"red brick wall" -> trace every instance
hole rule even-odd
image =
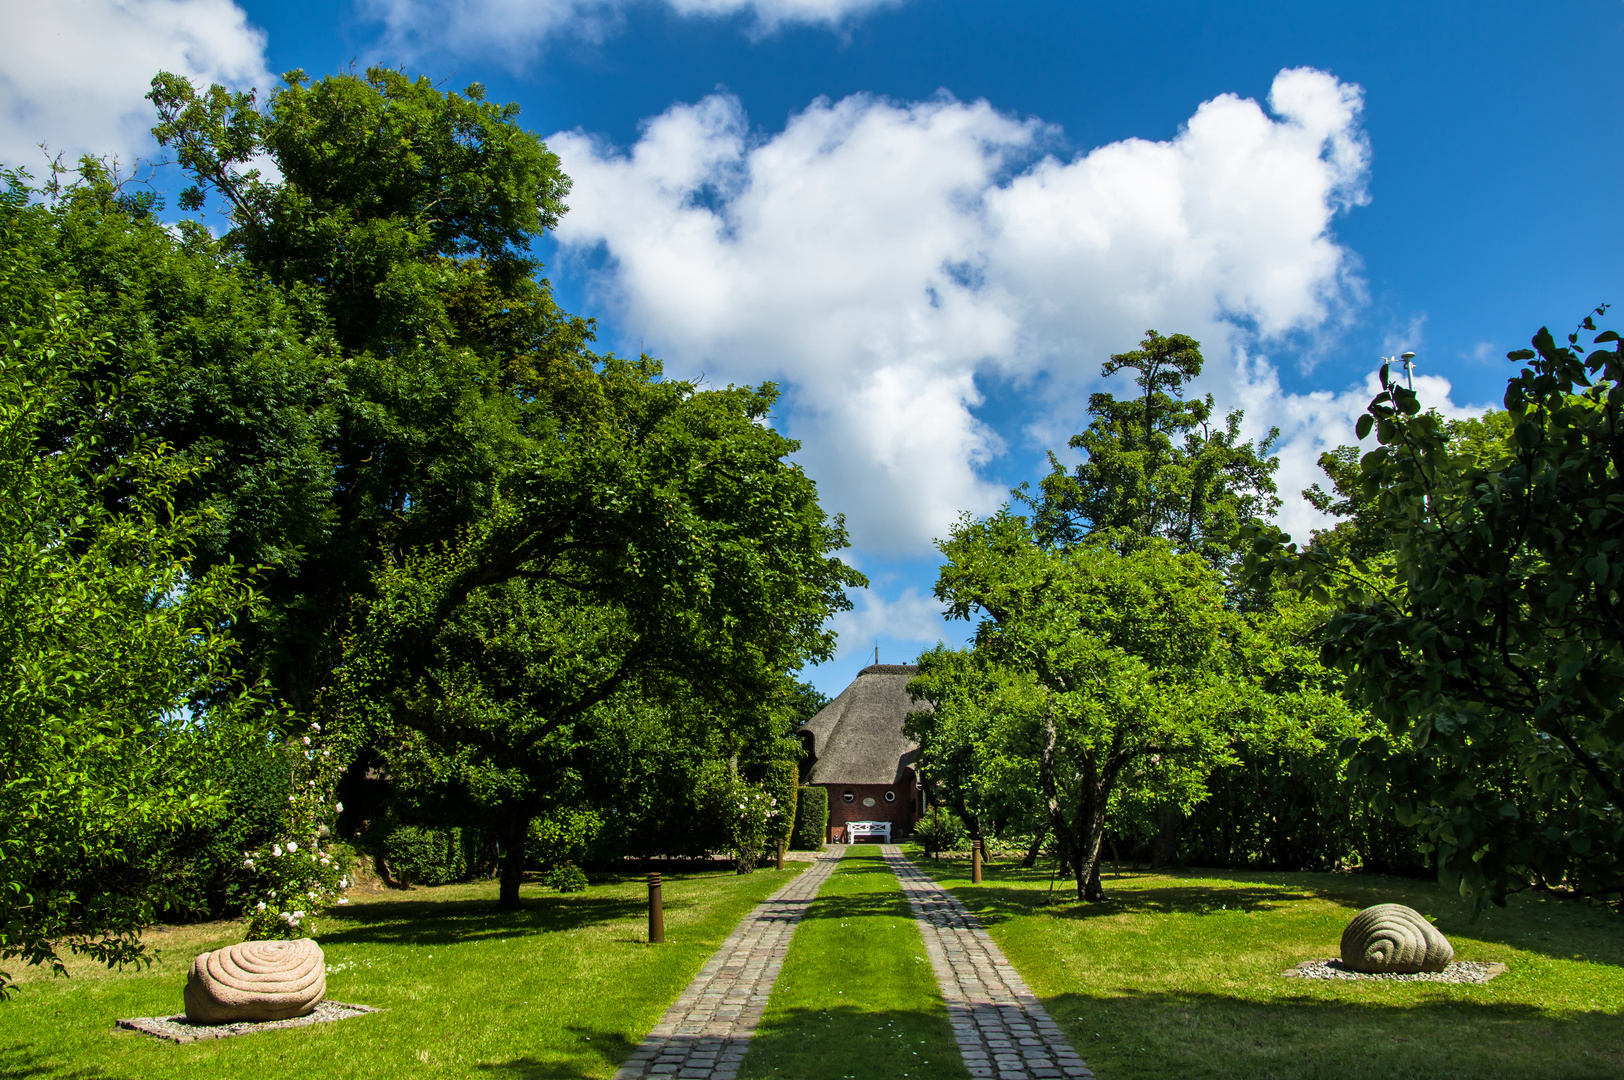
[[[845,838],[845,824],[850,821],[888,821],[892,823],[892,840],[898,840],[910,834],[912,825],[918,818],[918,788],[911,772],[906,783],[894,785],[853,785],[823,784],[829,795],[829,842],[843,842]],[[895,801],[887,802],[884,796],[889,790],[896,793]],[[846,792],[852,792],[855,798],[849,803],[843,798]],[[864,806],[866,799],[873,799],[873,806]]]

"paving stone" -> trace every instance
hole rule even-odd
[[[885,845],[881,850],[900,881],[924,940],[926,956],[932,964],[967,1071],[978,1080],[1034,1080],[1078,1076],[1087,1080],[1093,1076],[979,921],[953,896],[901,855],[900,847]]]
[[[645,1080],[659,1076],[668,1080],[735,1080],[749,1041],[758,1025],[794,931],[846,849],[837,845],[816,856],[813,865],[759,905],[738,925],[615,1074],[615,1080]]]

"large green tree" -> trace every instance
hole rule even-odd
[[[1563,346],[1544,328],[1509,358],[1525,365],[1507,384],[1506,419],[1454,432],[1383,368],[1382,388],[1357,428],[1362,439],[1375,432],[1377,445],[1359,461],[1358,491],[1368,514],[1393,541],[1377,553],[1319,542],[1300,549],[1277,530],[1260,530],[1250,562],[1258,578],[1286,575],[1305,590],[1333,600],[1339,609],[1325,627],[1324,659],[1347,673],[1349,687],[1390,729],[1394,739],[1366,744],[1358,763],[1383,781],[1399,821],[1419,828],[1444,879],[1481,906],[1523,887],[1566,887],[1615,903],[1624,897],[1624,455],[1624,360],[1617,335],[1587,319]],[[1599,347],[1586,352],[1581,332]]]
[[[217,699],[234,678],[230,621],[252,601],[252,592],[235,567],[190,574],[190,553],[208,523],[198,515],[176,514],[170,497],[193,473],[157,443],[137,443],[113,466],[98,463],[101,428],[87,426],[40,449],[68,407],[59,375],[65,355],[91,363],[105,345],[77,295],[50,276],[40,218],[28,212],[32,191],[10,173],[0,201],[0,307],[8,324],[0,345],[0,957],[62,968],[64,953],[84,953],[113,965],[142,959],[140,933],[164,908],[183,905],[166,883],[130,874],[132,857],[180,830],[209,823],[222,808],[222,789],[213,776],[234,742],[265,734],[243,720],[248,702]],[[107,412],[117,412],[117,387],[107,387]],[[11,975],[0,971],[0,997],[10,992]]]
[[[423,735],[463,776],[501,832],[505,853],[500,904],[517,905],[528,821],[547,808],[569,745],[598,709],[629,693],[693,697],[715,713],[738,717],[784,710],[788,671],[832,654],[833,637],[824,620],[849,604],[844,589],[863,580],[831,554],[846,545],[843,525],[825,518],[812,483],[786,458],[796,446],[763,423],[776,396],[772,388],[700,391],[692,384],[661,378],[655,365],[609,360],[604,367],[604,410],[586,419],[559,418],[554,439],[538,440],[530,457],[503,474],[493,506],[448,546],[414,551],[381,571],[344,663],[346,723],[404,724]]]
[[[98,366],[76,374],[84,412],[101,382],[124,381],[124,439],[162,438],[186,461],[210,464],[175,493],[182,507],[211,507],[215,523],[194,554],[199,571],[229,561],[270,567],[262,581],[265,603],[238,633],[284,700],[305,710],[329,680],[354,597],[367,594],[382,562],[419,545],[448,541],[492,503],[497,476],[550,430],[554,413],[590,409],[598,390],[588,324],[559,311],[528,247],[561,214],[568,182],[541,140],[517,124],[517,107],[486,102],[478,85],[452,94],[390,70],[309,80],[296,71],[262,100],[161,73],[153,82],[157,135],[194,182],[181,198],[183,209],[224,209],[228,225],[217,240],[199,223],[183,223],[177,238],[115,197],[67,199],[58,257],[85,284],[88,302],[114,342]],[[252,167],[261,159],[275,163],[274,180]]]
[[[1112,798],[1125,783],[1136,783],[1166,798],[1195,795],[1206,772],[1228,757],[1229,728],[1235,723],[1237,687],[1226,671],[1225,640],[1236,619],[1225,603],[1223,581],[1197,554],[1174,552],[1165,540],[1151,540],[1124,555],[1103,542],[1086,542],[1061,549],[1042,546],[1026,518],[1006,512],[982,521],[965,519],[941,546],[946,559],[935,590],[953,618],[976,619],[975,661],[1003,673],[966,690],[951,683],[954,665],[923,670],[913,689],[947,714],[940,723],[965,721],[954,713],[982,709],[1005,718],[1004,753],[1031,761],[1049,827],[1075,873],[1078,899],[1103,899],[1097,865]]]

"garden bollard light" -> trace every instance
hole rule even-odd
[[[977,840],[972,843],[972,884],[978,884],[982,882],[982,842]]]
[[[784,869],[785,857],[785,846],[784,842],[781,838],[777,843],[776,862],[776,868],[780,870]]]
[[[665,939],[663,913],[662,886],[660,874],[652,871],[648,876],[649,904],[648,925],[649,944],[664,943]]]

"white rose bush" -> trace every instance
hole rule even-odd
[[[245,912],[249,921],[246,938],[252,940],[304,938],[316,934],[316,916],[346,902],[353,856],[347,845],[331,840],[331,826],[343,805],[335,801],[336,770],[331,767],[331,751],[314,744],[310,734],[320,736],[320,724],[311,724],[310,733],[288,741],[287,754],[293,774],[292,791],[281,837],[244,853],[243,866],[254,875]]]

